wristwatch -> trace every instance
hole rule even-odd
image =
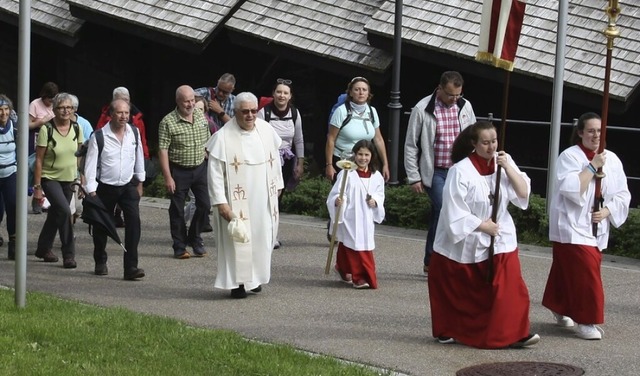
[[[32,188],[35,190],[40,190],[42,188],[41,185],[42,184],[35,184]]]
[[[218,113],[217,115],[219,119],[223,119],[226,114],[223,110],[222,112]]]

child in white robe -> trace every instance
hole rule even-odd
[[[335,268],[344,283],[352,284],[354,288],[361,289],[371,288],[376,289],[378,285],[375,269],[375,262],[372,251],[375,247],[374,234],[374,223],[381,223],[385,216],[384,203],[384,178],[378,170],[378,158],[374,144],[368,140],[361,140],[354,145],[353,150],[355,158],[355,165],[353,169],[343,165],[344,169],[339,172],[336,181],[327,199],[327,205],[331,218],[331,232],[337,224],[336,239],[339,241]],[[342,181],[347,178],[343,195],[340,195]]]

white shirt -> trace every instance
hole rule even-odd
[[[100,176],[97,176],[98,148],[95,135],[97,131],[91,136],[85,161],[85,176],[86,180],[85,189],[88,193],[95,192],[98,185],[98,180],[104,184],[115,186],[123,186],[131,182],[134,175],[139,182],[145,181],[145,173],[142,146],[140,140],[140,136],[137,138],[131,126],[128,123],[121,143],[111,129],[110,123],[109,123],[100,130],[104,136],[104,146],[100,158]]]

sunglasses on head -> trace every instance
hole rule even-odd
[[[275,81],[279,84],[291,85],[292,84],[292,80],[288,79],[279,78]]]
[[[368,84],[369,83],[367,79],[363,77],[359,76],[352,78],[352,81],[351,79],[350,84],[352,84],[357,81],[363,81]]]
[[[248,115],[250,113],[255,115],[258,111],[257,109],[243,109],[239,111],[244,115]]]

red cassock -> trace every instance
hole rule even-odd
[[[542,301],[543,305],[556,313],[571,317],[575,322],[583,324],[602,324],[604,320],[604,293],[601,275],[601,264],[602,256],[597,247],[593,246],[559,243],[553,242],[553,261]]]
[[[450,337],[463,344],[484,349],[504,348],[529,335],[530,326],[529,319],[530,300],[528,290],[522,277],[517,248],[514,252],[496,254],[493,259],[495,273],[492,283],[486,281],[488,263],[486,260],[479,263],[465,264],[454,261],[434,251],[431,258],[428,281],[432,319],[433,337]]]
[[[352,274],[353,281],[365,280],[373,290],[378,288],[374,257],[372,251],[355,251],[346,246],[342,243],[339,243],[336,258],[336,267],[338,271],[344,274]]]

